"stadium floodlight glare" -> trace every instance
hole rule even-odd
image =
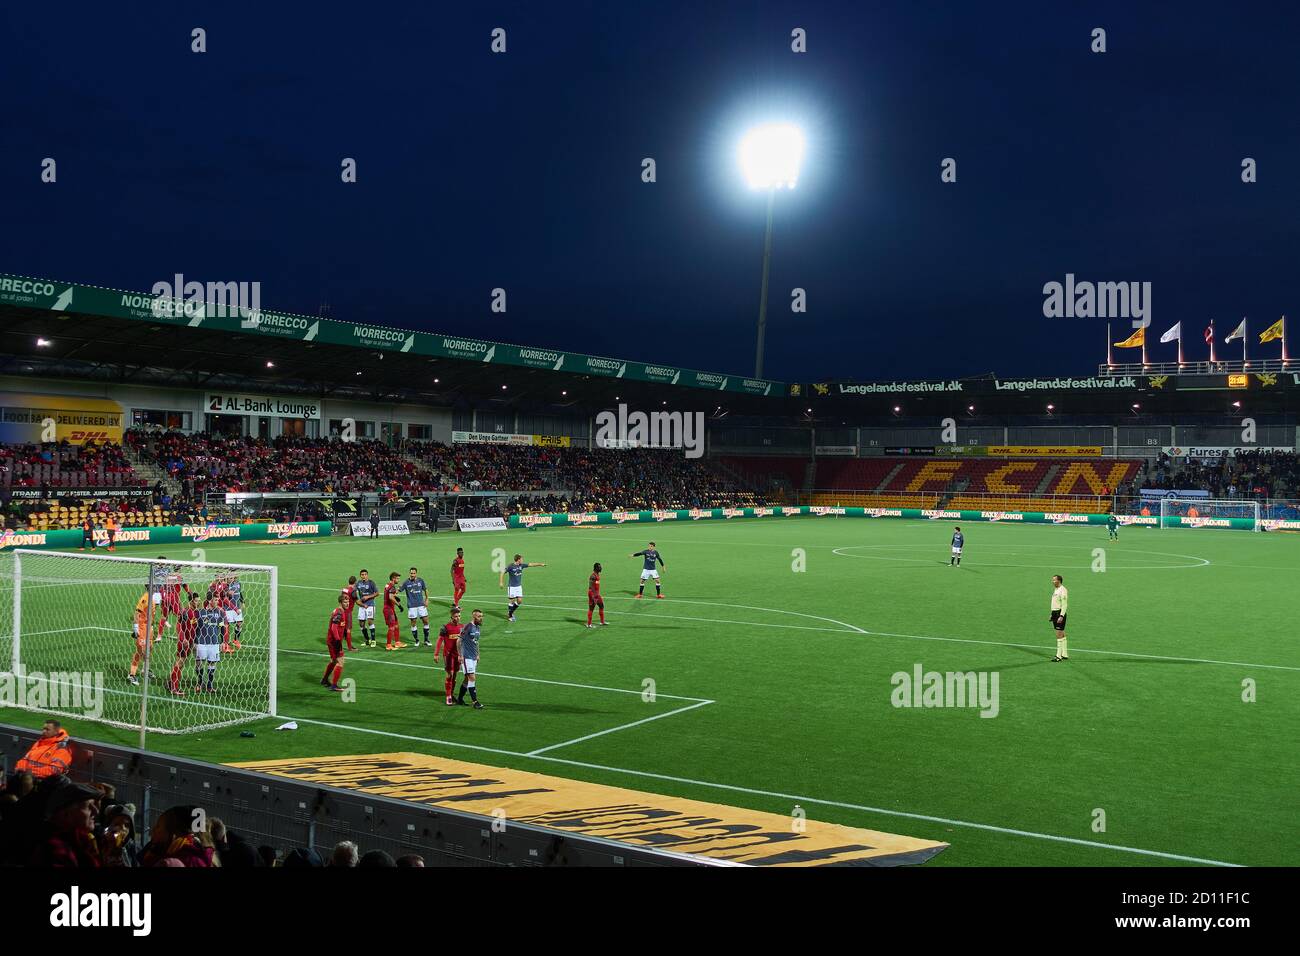
[[[37,347],[48,347],[53,343],[49,340],[44,338],[38,338],[36,342]]]
[[[804,150],[804,140],[801,131],[791,124],[769,124],[751,129],[741,140],[739,151],[740,165],[750,188],[769,190],[784,188],[793,189],[796,185]]]
[[[762,379],[766,313],[771,253],[774,198],[778,189],[793,189],[797,182],[804,151],[804,139],[800,130],[791,124],[775,123],[753,128],[742,138],[739,149],[739,162],[743,176],[751,189],[767,191],[767,203],[761,291],[756,346],[755,378]]]

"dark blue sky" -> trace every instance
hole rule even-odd
[[[779,380],[1088,373],[1103,359],[1104,320],[1043,318],[1041,286],[1072,271],[1081,279],[1151,281],[1156,332],[1181,319],[1197,331],[1213,316],[1221,329],[1247,314],[1258,331],[1284,311],[1300,316],[1296,282],[1300,203],[1300,5],[1197,3],[857,3],[197,4],[8,4],[0,9],[0,271],[144,290],[179,271],[192,279],[261,281],[264,307],[375,322],[736,373],[752,372],[764,202],[740,186],[733,151],[748,122],[787,117],[804,125],[809,151],[799,189],[777,199],[766,375]],[[341,158],[358,160],[359,183],[340,183]],[[807,289],[808,313],[789,312],[790,288]],[[209,53],[190,53],[190,29],[206,28]],[[38,181],[43,157],[58,160],[58,184]],[[507,289],[507,315],[489,312],[491,288]],[[958,183],[940,183],[939,161],[957,158]],[[1107,29],[1109,52],[1089,52],[1091,28]],[[790,52],[791,28],[807,29],[809,53]],[[1258,160],[1259,183],[1241,184],[1240,161]],[[492,55],[489,32],[507,29],[508,53]],[[658,183],[639,180],[645,156],[658,161]]]

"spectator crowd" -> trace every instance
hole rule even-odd
[[[1198,458],[1172,458],[1162,452],[1155,461],[1147,461],[1143,471],[1133,482],[1133,494],[1140,494],[1142,488],[1207,490],[1212,498],[1227,499],[1300,498],[1300,458],[1294,452],[1272,451],[1239,451],[1229,456]]]
[[[136,827],[140,816],[135,806],[119,799],[112,783],[76,783],[70,777],[72,742],[58,721],[46,721],[41,737],[0,786],[0,867],[95,868],[160,866],[205,868],[302,867],[424,867],[424,858],[414,853],[395,859],[382,849],[362,853],[355,842],[339,841],[326,861],[314,848],[261,845],[192,805],[174,805],[161,813],[145,833]]]

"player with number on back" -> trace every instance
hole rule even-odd
[[[348,615],[344,608],[347,597],[340,593],[338,600],[338,606],[333,609],[329,621],[327,633],[327,648],[330,658],[321,681],[322,685],[333,691],[339,691],[339,681],[342,677],[345,661],[344,643],[347,629],[346,623]]]
[[[345,630],[344,635],[348,651],[354,650],[351,635],[352,630],[353,612],[357,599],[355,588],[357,581],[357,577],[352,575],[345,586],[340,591],[340,606],[344,609],[345,619]]]
[[[384,619],[387,626],[387,630],[385,650],[389,651],[405,647],[404,643],[400,641],[400,623],[397,615],[403,610],[398,595],[398,585],[399,573],[394,571],[390,573],[388,581],[384,591],[383,600]]]
[[[644,563],[640,581],[640,586],[635,598],[642,599],[644,592],[645,582],[649,579],[653,578],[656,589],[656,599],[663,599],[662,589],[660,581],[659,567],[666,569],[666,565],[657,549],[654,541],[650,541],[645,550],[631,554],[630,557],[644,557]]]
[[[199,614],[196,594],[188,593],[188,606],[179,613],[176,624],[177,640],[177,655],[170,675],[169,686],[170,693],[176,696],[184,696],[184,692],[180,685],[183,669],[186,661],[193,653],[199,622]]]

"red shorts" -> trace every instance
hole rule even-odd
[[[599,593],[589,591],[588,594],[589,605],[595,606],[596,605],[603,605],[603,599]]]
[[[162,609],[166,613],[179,615],[181,609],[179,595],[168,593],[164,593],[161,602]]]
[[[331,659],[335,659],[343,655],[344,642],[340,639],[329,638],[327,641],[327,646]]]
[[[385,607],[384,614],[384,621],[389,627],[398,626],[399,622],[398,618],[395,612]]]
[[[445,654],[444,667],[445,671],[450,674],[455,674],[460,668],[460,658],[458,653],[454,652],[449,652]]]
[[[467,582],[463,579],[458,580],[453,578],[453,588],[457,590],[464,590]]]
[[[189,657],[193,652],[194,642],[191,638],[190,640],[179,640],[177,647],[177,656],[180,660]]]

